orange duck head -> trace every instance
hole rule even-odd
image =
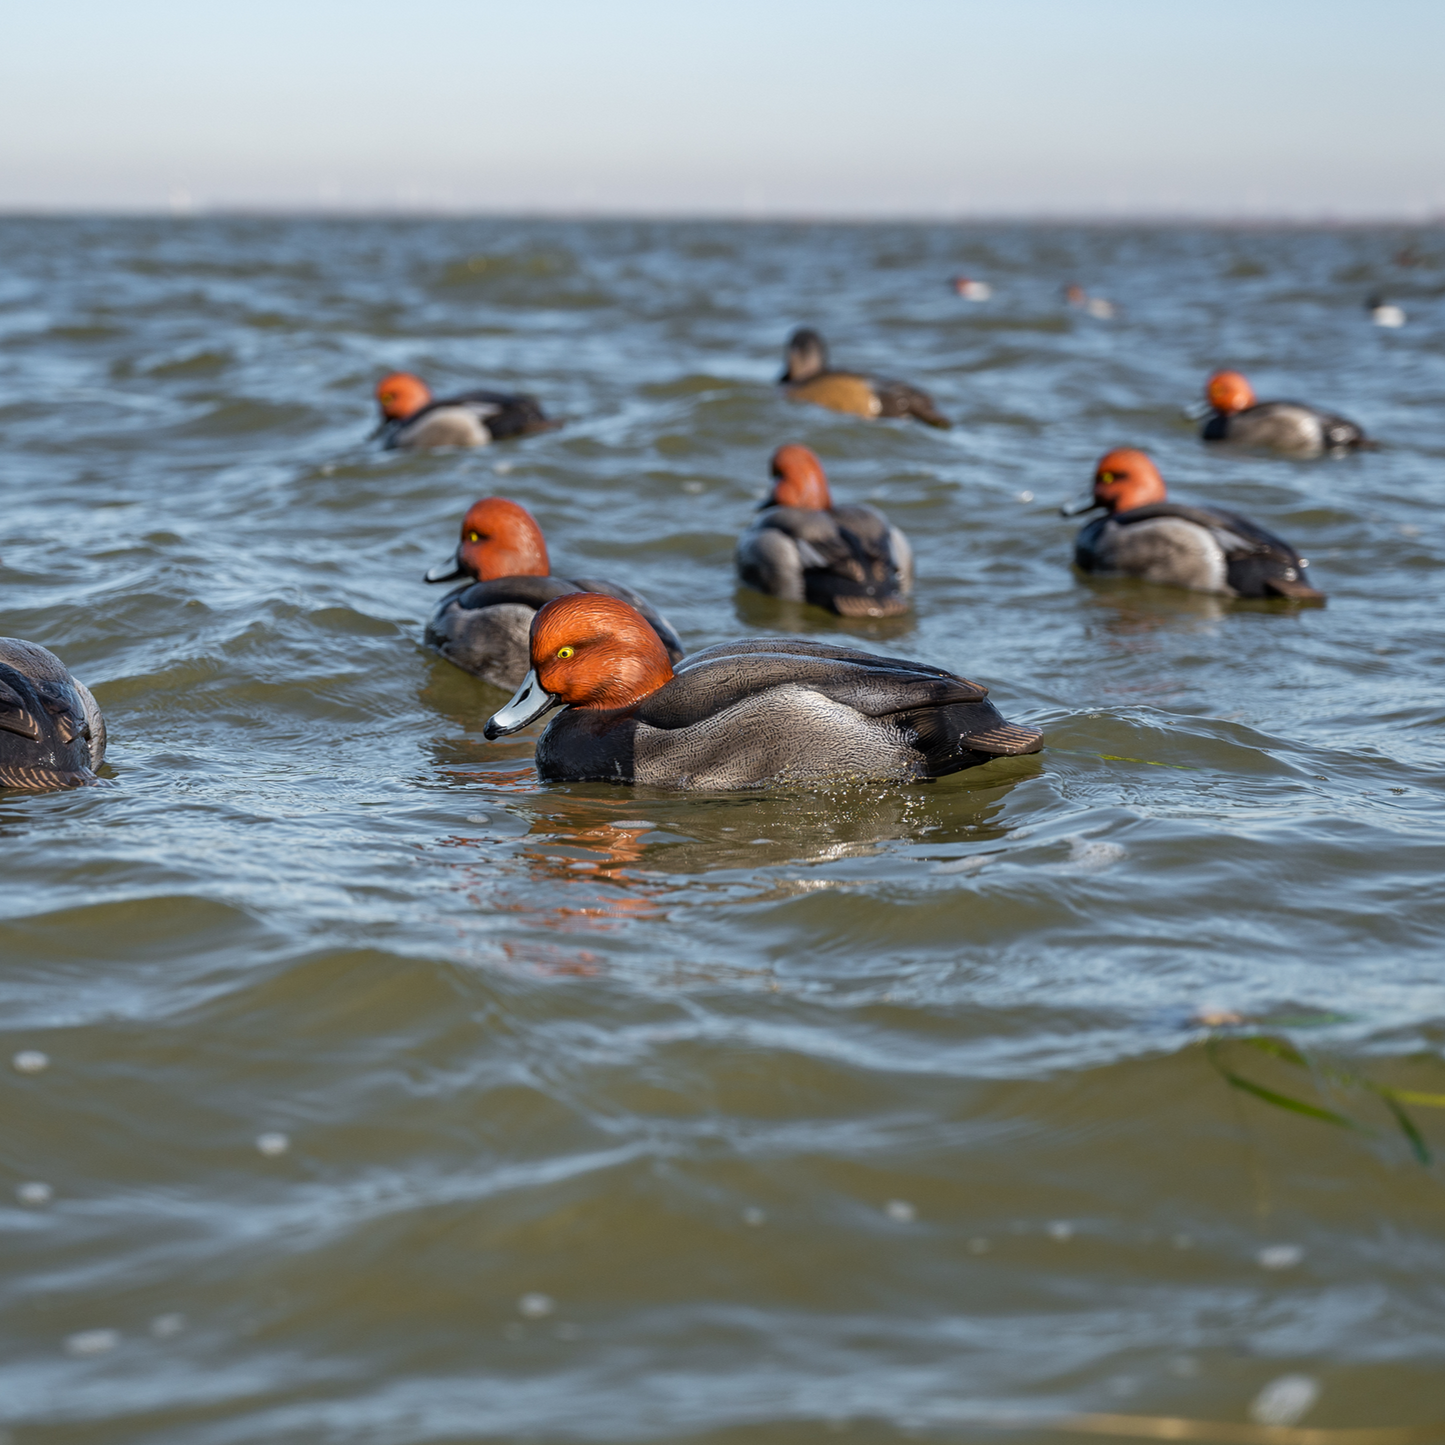
[[[1251,385],[1242,374],[1232,371],[1220,371],[1211,376],[1206,388],[1206,400],[1219,413],[1230,415],[1244,410],[1254,405],[1256,398]]]
[[[419,378],[409,373],[399,372],[388,375],[378,383],[375,392],[385,422],[403,421],[428,405],[432,398],[430,388]]]
[[[822,463],[809,448],[794,443],[778,448],[771,460],[771,474],[775,480],[771,493],[761,506],[782,506],[810,510],[828,510],[833,505]]]
[[[574,593],[555,598],[538,610],[532,621],[530,640],[531,670],[510,702],[488,720],[483,735],[492,740],[520,730],[558,705],[586,709],[615,709],[631,706],[661,687],[674,676],[670,661],[654,629],[636,609],[616,598],[594,593]]]
[[[506,499],[491,497],[479,500],[471,506],[463,519],[460,542],[451,561],[430,569],[425,575],[425,581],[436,583],[468,578],[481,581],[514,576],[549,576],[550,567],[545,541],[537,523],[523,507]]]
[[[1167,495],[1166,486],[1151,458],[1140,449],[1123,448],[1113,450],[1103,456],[1096,466],[1091,495],[1087,498],[1060,508],[1062,515],[1075,515],[1102,507],[1111,514],[1164,501]]]

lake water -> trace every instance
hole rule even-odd
[[[1445,234],[1428,231],[198,219],[0,221],[0,632],[48,644],[94,689],[110,724],[109,788],[0,799],[0,1420],[14,1445],[653,1440],[770,1445],[829,1438],[1050,1440],[1081,1413],[1407,1427],[1445,1418],[1445,825],[1441,597],[1445,582]],[[559,573],[615,577],[661,604],[692,649],[744,634],[801,633],[933,661],[986,683],[1008,718],[1044,729],[1047,750],[924,786],[699,796],[537,783],[529,734],[488,745],[481,724],[505,698],[422,649],[427,567],[450,554],[465,505],[490,492],[519,500],[540,519]],[[1149,448],[1178,497],[1243,509],[1299,545],[1330,605],[1313,611],[1075,579],[1062,503],[1114,444]],[[839,500],[872,500],[911,534],[919,559],[916,617],[856,625],[736,590],[730,552],[764,488],[770,450],[791,439],[820,452]],[[484,451],[413,456],[368,449],[375,379],[403,367],[446,387],[502,383],[535,392],[566,428]],[[1362,422],[1381,450],[1314,464],[1205,451],[1184,412],[1218,364]],[[805,322],[827,334],[838,362],[921,382],[958,425],[948,434],[790,405],[773,388],[785,335]],[[1378,287],[1407,308],[1403,330],[1372,327],[1361,302]],[[1120,305],[1112,321],[1064,306],[1070,280]],[[982,305],[951,293],[959,271],[996,288]],[[1260,1392],[1299,1375],[1293,1408]]]

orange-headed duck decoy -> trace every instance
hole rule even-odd
[[[1175,504],[1166,500],[1166,487],[1152,460],[1142,451],[1126,448],[1108,452],[1097,464],[1091,496],[1060,509],[1067,516],[1103,507],[1107,514],[1085,525],[1075,543],[1075,565],[1086,573],[1131,576],[1153,583],[1242,598],[1282,597],[1320,603],[1326,596],[1307,583],[1307,562],[1290,545],[1239,514],[1216,508]]]
[[[100,710],[89,690],[73,677],[57,657],[43,646],[17,639],[0,638],[0,789],[42,790],[93,784],[106,750],[106,729]]]
[[[1219,371],[1209,379],[1205,396],[1212,409],[1205,419],[1201,434],[1205,441],[1222,441],[1303,457],[1336,454],[1370,445],[1361,427],[1343,418],[1299,403],[1287,401],[1257,402],[1251,385],[1243,375],[1232,371]]]
[[[822,463],[811,450],[798,444],[780,447],[771,459],[775,483],[755,522],[739,540],[736,551],[737,572],[745,585],[794,603],[806,601],[849,617],[891,617],[908,611],[913,583],[913,555],[906,537],[879,512],[869,506],[833,506]]]
[[[925,664],[820,643],[777,638],[751,639],[717,644],[673,667],[647,620],[626,603],[601,595],[571,595],[549,602],[535,615],[530,642],[531,671],[511,701],[485,724],[490,740],[515,732],[558,706],[564,708],[536,743],[537,770],[544,781],[605,781],[677,789],[722,790],[825,781],[925,781],[988,761],[1040,750],[1041,734],[1006,722],[979,685]]]
[[[785,352],[785,368],[779,380],[792,400],[810,402],[835,411],[871,418],[912,416],[934,427],[946,429],[952,424],[937,409],[931,397],[920,389],[901,382],[830,369],[826,344],[815,330],[803,327],[792,333]]]
[[[560,423],[548,419],[536,399],[526,395],[477,390],[435,400],[428,385],[415,375],[398,372],[381,379],[375,390],[383,418],[373,437],[382,437],[384,448],[419,449],[446,447],[473,447],[556,428]]]
[[[675,629],[637,593],[619,584],[593,579],[568,579],[552,576],[545,542],[538,524],[523,507],[502,498],[490,497],[474,503],[463,518],[460,541],[453,559],[429,570],[424,579],[430,583],[469,579],[442,599],[426,627],[426,641],[459,668],[502,688],[515,688],[528,671],[528,640],[533,616],[546,602],[563,595],[580,592],[599,593],[624,600],[648,620],[668,658],[680,660],[685,651]]]

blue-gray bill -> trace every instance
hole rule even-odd
[[[512,699],[489,719],[484,728],[484,736],[490,741],[518,731],[544,715],[553,708],[561,705],[561,700],[543,689],[534,669],[529,671]]]
[[[428,583],[442,583],[466,578],[469,574],[464,571],[456,555],[428,569],[424,576],[424,581]]]

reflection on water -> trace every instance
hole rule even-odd
[[[434,221],[310,223],[241,219],[0,221],[8,267],[0,281],[0,630],[55,648],[107,710],[115,788],[0,801],[0,994],[2,1430],[27,1443],[725,1439],[968,1437],[1006,1420],[1013,1440],[1211,1418],[1244,1430],[1420,1425],[1439,1419],[1445,1070],[1438,617],[1445,320],[1420,299],[1398,331],[1371,327],[1358,302],[1410,252],[1418,297],[1445,249],[1432,232]],[[565,575],[610,575],[658,601],[694,650],[744,634],[800,634],[933,661],[987,684],[1005,715],[1043,728],[1048,750],[911,788],[843,786],[717,797],[538,783],[528,733],[488,745],[481,724],[506,699],[418,645],[438,592],[422,583],[471,500],[493,492],[528,506]],[[1329,608],[1241,603],[1071,575],[1072,523],[1052,512],[1106,448],[1146,445],[1181,494],[1258,516],[1309,554]],[[875,500],[914,541],[919,587],[910,617],[852,622],[738,589],[731,556],[781,441],[817,449],[840,497]],[[1321,466],[1205,451],[1181,413],[1211,369],[1238,360],[1264,389],[1340,407],[1389,445]],[[403,366],[446,388],[490,382],[535,393],[566,427],[520,444],[410,458],[368,448],[374,379]],[[848,364],[926,384],[955,430],[867,422],[785,402],[773,385],[784,336],[816,324]],[[1107,325],[1062,301],[1073,278],[1118,305]],[[960,273],[988,282],[990,301],[965,305],[945,284]]]

